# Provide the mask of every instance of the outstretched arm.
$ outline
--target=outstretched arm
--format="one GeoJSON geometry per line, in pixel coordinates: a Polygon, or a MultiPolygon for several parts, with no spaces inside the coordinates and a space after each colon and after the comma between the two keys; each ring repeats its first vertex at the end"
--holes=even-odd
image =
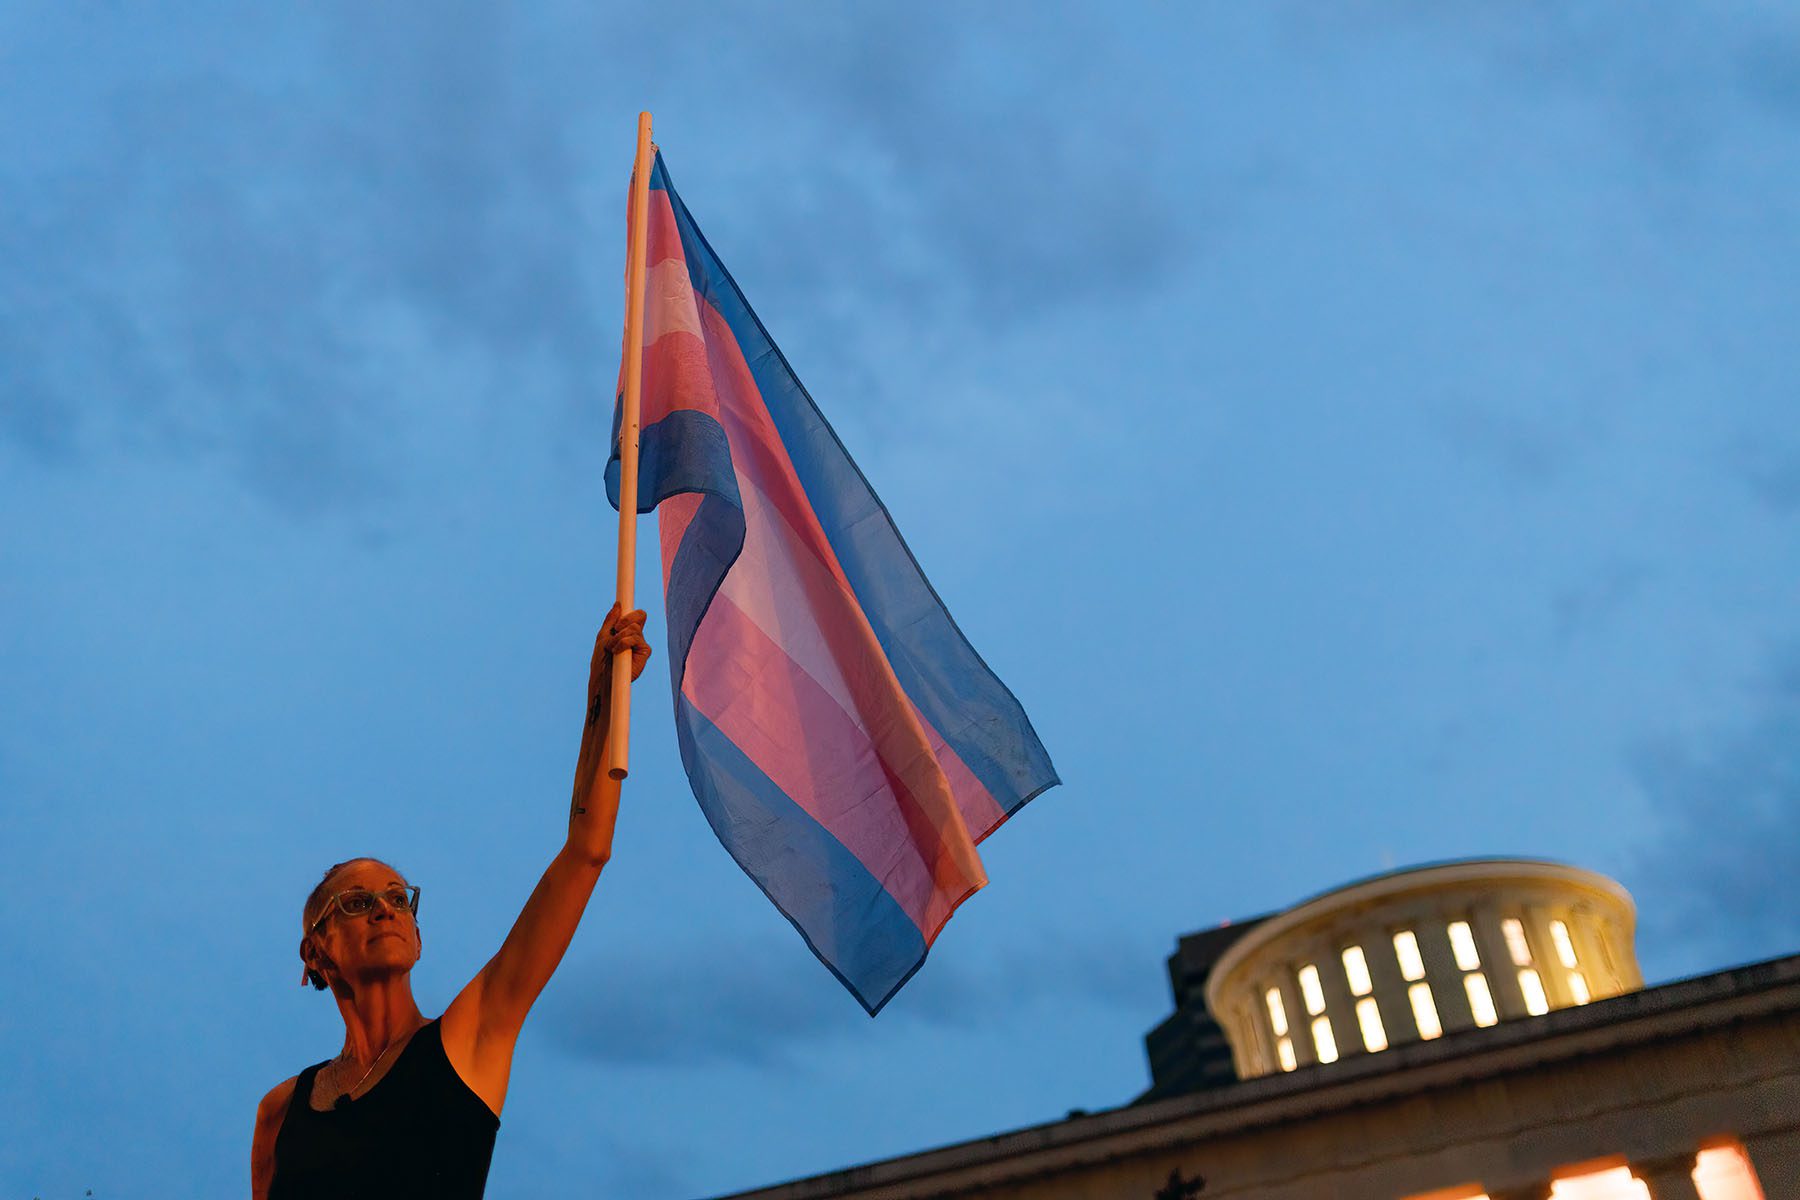
{"type": "Polygon", "coordinates": [[[651,651],[643,636],[644,612],[621,614],[615,604],[597,636],[588,685],[588,702],[577,764],[566,840],[538,883],[500,949],[446,1011],[443,1027],[446,1048],[461,1071],[465,1080],[498,1112],[495,1089],[481,1085],[498,1074],[498,1096],[503,1096],[513,1045],[529,1010],[559,964],[575,932],[600,873],[611,856],[620,789],[604,769],[614,651],[629,648],[633,680],[641,673],[651,651]]]}

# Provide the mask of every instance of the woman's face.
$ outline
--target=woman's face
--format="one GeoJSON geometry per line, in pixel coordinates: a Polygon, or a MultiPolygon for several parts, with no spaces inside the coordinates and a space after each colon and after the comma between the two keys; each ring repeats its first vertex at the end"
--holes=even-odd
{"type": "Polygon", "coordinates": [[[330,981],[337,977],[351,982],[374,975],[405,973],[419,960],[422,944],[415,917],[406,906],[395,907],[380,897],[391,889],[408,885],[395,869],[374,859],[353,861],[335,872],[325,887],[326,906],[313,915],[314,926],[308,936],[313,950],[307,961],[330,981]],[[331,897],[351,889],[364,889],[379,897],[368,912],[355,917],[345,915],[331,897]]]}

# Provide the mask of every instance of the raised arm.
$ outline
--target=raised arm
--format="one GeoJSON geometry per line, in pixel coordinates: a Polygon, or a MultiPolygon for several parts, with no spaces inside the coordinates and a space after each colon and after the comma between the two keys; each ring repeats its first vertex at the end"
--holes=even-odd
{"type": "Polygon", "coordinates": [[[633,680],[642,672],[651,652],[643,637],[644,612],[621,615],[616,604],[597,635],[588,684],[588,702],[577,764],[566,840],[532,893],[500,949],[444,1013],[442,1029],[446,1050],[465,1081],[498,1112],[516,1038],[529,1010],[559,964],[575,932],[602,869],[611,857],[620,786],[604,770],[612,664],[616,649],[631,649],[633,680]]]}

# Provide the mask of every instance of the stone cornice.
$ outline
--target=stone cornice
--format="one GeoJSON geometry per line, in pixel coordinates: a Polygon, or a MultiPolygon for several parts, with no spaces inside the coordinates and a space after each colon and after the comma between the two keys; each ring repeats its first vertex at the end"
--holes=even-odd
{"type": "MultiPolygon", "coordinates": [[[[1281,1075],[1265,1076],[1227,1088],[1073,1118],[720,1198],[724,1200],[823,1200],[852,1194],[866,1200],[907,1200],[955,1194],[1152,1153],[1176,1146],[1306,1119],[1378,1101],[1674,1039],[1704,1031],[1800,1011],[1800,954],[1685,980],[1531,1018],[1517,1020],[1281,1075]]],[[[1791,1072],[1791,1063],[1770,1063],[1771,1072],[1791,1072]]]]}

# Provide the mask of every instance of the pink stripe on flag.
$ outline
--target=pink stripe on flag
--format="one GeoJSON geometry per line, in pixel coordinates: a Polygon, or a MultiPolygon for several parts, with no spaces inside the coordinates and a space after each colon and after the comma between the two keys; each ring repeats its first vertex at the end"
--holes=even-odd
{"type": "Polygon", "coordinates": [[[708,363],[708,353],[702,339],[682,330],[671,330],[644,349],[642,371],[643,386],[640,422],[645,429],[678,409],[693,409],[718,418],[719,407],[708,363]]]}
{"type": "Polygon", "coordinates": [[[943,748],[940,778],[955,815],[939,814],[936,824],[959,826],[958,840],[966,839],[971,878],[981,872],[969,827],[988,833],[1004,818],[1003,810],[969,769],[953,754],[939,732],[929,729],[911,700],[900,687],[809,504],[728,326],[715,309],[698,296],[720,418],[728,432],[741,489],[759,491],[793,536],[796,564],[810,557],[823,571],[828,584],[797,571],[800,579],[811,579],[812,605],[849,611],[851,618],[839,623],[816,619],[822,633],[847,635],[852,645],[833,639],[831,655],[844,661],[860,661],[872,655],[879,667],[870,669],[868,684],[880,695],[864,695],[851,709],[887,711],[896,696],[927,752],[943,748]]]}
{"type": "MultiPolygon", "coordinates": [[[[1005,819],[1001,807],[899,686],[793,470],[727,323],[688,283],[684,254],[667,193],[651,192],[649,319],[643,353],[645,380],[646,426],[677,409],[694,408],[716,417],[726,429],[746,511],[746,547],[721,589],[794,670],[800,671],[860,735],[894,784],[888,803],[900,803],[917,852],[928,855],[949,908],[909,908],[930,941],[957,901],[986,882],[973,843],[1005,819]]],[[[698,504],[697,499],[662,522],[665,586],[677,551],[698,504]]],[[[829,814],[814,814],[847,845],[861,839],[834,828],[829,814]]],[[[697,648],[711,621],[710,610],[695,638],[697,648]]],[[[886,878],[878,863],[868,863],[873,874],[886,878]]],[[[690,679],[698,661],[690,650],[690,679]]]]}
{"type": "Polygon", "coordinates": [[[666,597],[670,579],[670,574],[678,550],[692,520],[706,496],[697,492],[684,492],[668,497],[659,506],[659,537],[662,556],[664,593],[666,597]]]}
{"type": "Polygon", "coordinates": [[[925,731],[933,753],[939,763],[973,841],[979,843],[1003,823],[1009,816],[956,751],[915,705],[914,712],[925,731]]]}
{"type": "MultiPolygon", "coordinates": [[[[737,567],[727,576],[721,590],[849,713],[863,708],[842,672],[844,665],[862,663],[866,655],[879,655],[879,664],[867,663],[865,669],[887,675],[891,672],[879,647],[824,619],[824,615],[843,608],[846,588],[776,504],[745,472],[739,471],[740,496],[746,513],[747,539],[737,567]]],[[[929,767],[941,771],[968,826],[985,834],[1004,820],[1004,812],[957,754],[907,699],[924,734],[933,760],[929,767]]]]}
{"type": "Polygon", "coordinates": [[[686,262],[678,224],[667,192],[657,189],[649,192],[646,263],[652,265],[671,259],[686,262]]]}
{"type": "MultiPolygon", "coordinates": [[[[946,780],[904,708],[905,696],[882,686],[892,676],[879,650],[857,635],[855,618],[815,558],[795,545],[794,533],[771,510],[763,494],[740,473],[746,527],[744,547],[714,602],[728,602],[744,626],[749,626],[840,715],[827,731],[806,720],[784,732],[788,745],[841,736],[865,747],[892,793],[855,811],[865,817],[896,804],[904,815],[911,850],[939,880],[939,889],[959,897],[979,885],[980,879],[964,870],[957,840],[968,837],[960,822],[947,825],[927,798],[942,794],[946,780]],[[798,663],[790,638],[807,660],[798,663]]],[[[839,781],[849,794],[819,790],[790,793],[855,853],[855,845],[887,846],[880,838],[871,841],[844,827],[831,806],[847,798],[862,803],[870,786],[839,781]]],[[[698,638],[689,663],[708,663],[702,687],[713,684],[711,659],[703,657],[698,638]]],[[[872,873],[882,878],[886,862],[867,862],[872,873]]],[[[744,686],[761,689],[765,681],[751,676],[744,686]]],[[[711,633],[710,611],[701,628],[711,633]]],[[[731,735],[727,721],[717,721],[731,735]]]]}
{"type": "Polygon", "coordinates": [[[647,269],[643,338],[643,346],[651,346],[660,337],[668,333],[682,331],[699,338],[702,334],[695,296],[684,259],[672,257],[653,264],[647,269]]]}
{"type": "Polygon", "coordinates": [[[905,781],[889,769],[868,735],[818,683],[791,661],[728,597],[716,596],[693,643],[683,694],[781,789],[861,861],[923,931],[937,930],[958,903],[981,884],[957,873],[952,858],[939,852],[931,864],[919,852],[936,847],[939,832],[908,792],[905,781]],[[691,669],[704,661],[705,671],[691,669]]]}
{"type": "Polygon", "coordinates": [[[971,878],[978,872],[969,835],[912,703],[900,687],[828,543],[781,448],[742,420],[747,399],[739,387],[750,382],[723,377],[714,369],[723,423],[727,430],[747,514],[760,496],[768,535],[758,544],[781,554],[766,570],[804,587],[804,610],[791,614],[791,623],[807,620],[825,641],[842,677],[854,697],[853,707],[874,723],[871,730],[890,762],[909,763],[933,777],[913,780],[922,802],[933,805],[934,823],[945,829],[947,838],[972,865],[971,878]],[[931,798],[940,794],[949,805],[939,809],[931,798]]]}

